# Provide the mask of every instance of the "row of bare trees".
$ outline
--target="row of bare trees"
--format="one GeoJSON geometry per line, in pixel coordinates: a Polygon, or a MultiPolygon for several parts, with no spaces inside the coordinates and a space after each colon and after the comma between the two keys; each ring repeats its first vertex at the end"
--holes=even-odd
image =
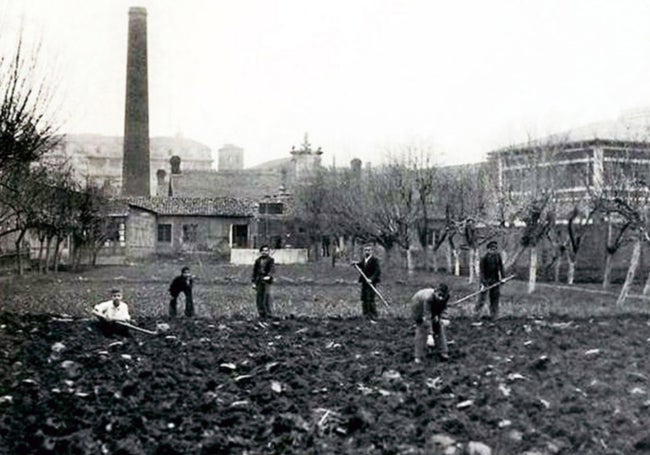
{"type": "Polygon", "coordinates": [[[0,240],[12,238],[14,243],[18,270],[21,275],[25,270],[23,245],[27,235],[39,240],[38,269],[44,272],[50,269],[58,270],[61,244],[71,238],[75,253],[73,263],[78,265],[85,251],[94,249],[101,241],[105,219],[101,211],[105,202],[97,190],[89,185],[81,185],[75,180],[71,169],[63,163],[49,163],[43,158],[46,153],[57,147],[62,139],[54,116],[50,88],[44,79],[38,79],[37,72],[38,51],[26,52],[20,39],[12,57],[0,57],[0,171],[0,240]]]}
{"type": "Polygon", "coordinates": [[[318,245],[323,235],[330,235],[355,241],[376,243],[382,246],[390,260],[392,255],[404,253],[408,271],[416,269],[416,258],[425,256],[430,268],[438,269],[436,251],[446,243],[451,251],[454,270],[460,270],[460,244],[469,245],[472,265],[471,272],[474,281],[478,264],[478,251],[481,244],[493,237],[499,229],[485,223],[489,203],[486,192],[481,189],[487,186],[485,169],[473,166],[460,167],[452,171],[435,165],[427,151],[415,146],[404,149],[401,155],[390,158],[386,165],[372,169],[321,169],[297,187],[295,194],[296,216],[309,235],[314,245],[318,245]]]}
{"type": "MultiPolygon", "coordinates": [[[[459,275],[461,249],[467,251],[470,283],[477,279],[480,246],[494,238],[502,239],[506,268],[512,267],[525,251],[529,253],[529,293],[535,290],[542,247],[553,254],[544,266],[552,268],[556,282],[560,280],[560,270],[565,264],[567,284],[574,284],[579,255],[587,237],[606,226],[608,234],[603,248],[605,259],[602,282],[604,289],[610,288],[613,258],[623,245],[632,243],[632,253],[625,282],[618,300],[620,305],[625,300],[638,267],[642,244],[650,244],[647,228],[647,209],[649,205],[650,189],[642,176],[650,174],[650,163],[636,160],[640,140],[618,160],[619,165],[607,169],[594,181],[593,164],[580,167],[560,166],[568,143],[565,137],[544,143],[528,144],[521,156],[519,186],[510,184],[489,165],[442,167],[434,164],[427,150],[416,147],[406,147],[399,156],[389,157],[387,165],[370,169],[322,169],[298,187],[295,194],[296,215],[316,245],[324,234],[381,244],[389,258],[397,252],[405,255],[408,271],[416,268],[415,254],[418,250],[428,253],[428,268],[438,269],[436,251],[445,243],[451,257],[451,270],[459,275]],[[576,192],[566,191],[568,178],[583,190],[576,192]]],[[[650,294],[650,274],[643,293],[650,294]]]]}

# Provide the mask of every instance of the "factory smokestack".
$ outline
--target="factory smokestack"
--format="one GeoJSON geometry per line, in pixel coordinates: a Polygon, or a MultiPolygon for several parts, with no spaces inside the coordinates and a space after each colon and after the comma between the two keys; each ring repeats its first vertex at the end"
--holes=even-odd
{"type": "Polygon", "coordinates": [[[128,46],[127,55],[127,72],[123,153],[123,171],[122,194],[126,196],[150,196],[150,161],[149,138],[148,89],[147,46],[147,13],[145,8],[132,6],[129,10],[128,46]]]}

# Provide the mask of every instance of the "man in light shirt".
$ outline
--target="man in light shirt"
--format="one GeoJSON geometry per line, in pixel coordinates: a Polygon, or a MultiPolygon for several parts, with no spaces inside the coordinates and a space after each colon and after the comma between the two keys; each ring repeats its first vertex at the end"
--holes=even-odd
{"type": "Polygon", "coordinates": [[[128,306],[122,299],[121,291],[118,289],[111,290],[111,300],[105,301],[98,304],[93,308],[93,313],[98,319],[98,324],[101,331],[106,335],[119,334],[124,335],[128,335],[128,328],[115,322],[130,322],[131,318],[129,313],[128,306]]]}

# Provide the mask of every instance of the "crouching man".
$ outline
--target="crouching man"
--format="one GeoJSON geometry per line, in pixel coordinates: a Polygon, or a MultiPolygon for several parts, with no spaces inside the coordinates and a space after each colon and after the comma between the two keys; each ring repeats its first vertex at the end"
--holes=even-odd
{"type": "Polygon", "coordinates": [[[170,285],[169,290],[171,297],[169,305],[169,314],[170,318],[175,318],[177,315],[177,305],[178,297],[182,292],[185,296],[185,317],[194,317],[194,308],[192,292],[193,286],[193,279],[189,267],[185,266],[181,270],[181,275],[174,278],[170,285]]]}
{"type": "Polygon", "coordinates": [[[122,295],[120,289],[113,289],[111,292],[111,299],[100,303],[95,306],[92,313],[98,318],[97,324],[102,333],[107,336],[115,334],[129,336],[128,328],[119,322],[130,322],[131,318],[129,313],[128,306],[122,299],[122,295]]]}
{"type": "Polygon", "coordinates": [[[438,355],[439,359],[444,361],[448,359],[448,352],[444,326],[441,321],[441,316],[447,305],[449,298],[449,293],[448,286],[443,283],[436,288],[427,288],[419,290],[412,298],[412,315],[416,325],[415,340],[415,363],[421,363],[424,357],[427,342],[428,328],[425,320],[430,316],[431,318],[431,326],[433,331],[435,344],[435,350],[438,355]]]}

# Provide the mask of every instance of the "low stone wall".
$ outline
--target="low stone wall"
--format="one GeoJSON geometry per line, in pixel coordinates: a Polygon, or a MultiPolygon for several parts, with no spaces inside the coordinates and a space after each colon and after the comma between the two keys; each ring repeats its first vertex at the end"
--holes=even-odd
{"type": "MultiPolygon", "coordinates": [[[[271,251],[271,255],[277,264],[303,264],[308,262],[308,249],[278,249],[271,251]]],[[[236,249],[232,248],[230,256],[230,263],[235,264],[244,265],[248,264],[252,265],[257,257],[259,256],[259,250],[255,249],[236,249]]]]}

